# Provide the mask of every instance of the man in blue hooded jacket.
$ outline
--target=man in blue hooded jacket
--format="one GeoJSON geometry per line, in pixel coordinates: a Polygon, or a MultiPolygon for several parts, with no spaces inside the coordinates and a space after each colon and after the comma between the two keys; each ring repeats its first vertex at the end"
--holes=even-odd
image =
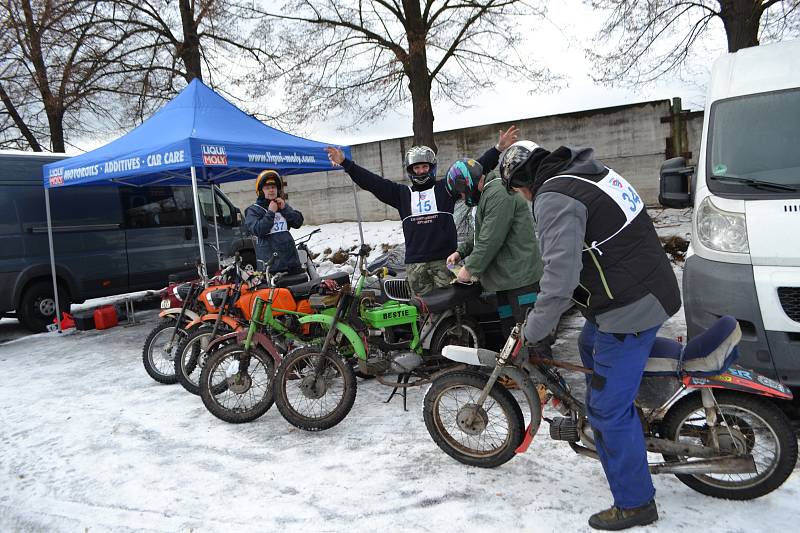
{"type": "Polygon", "coordinates": [[[303,269],[300,263],[294,240],[288,229],[301,227],[303,222],[303,213],[290,207],[284,199],[281,176],[274,170],[264,170],[257,176],[256,183],[257,201],[245,210],[245,223],[251,234],[257,237],[256,252],[258,270],[264,270],[268,261],[277,253],[277,257],[269,269],[271,273],[284,272],[290,274],[302,273],[303,269]]]}

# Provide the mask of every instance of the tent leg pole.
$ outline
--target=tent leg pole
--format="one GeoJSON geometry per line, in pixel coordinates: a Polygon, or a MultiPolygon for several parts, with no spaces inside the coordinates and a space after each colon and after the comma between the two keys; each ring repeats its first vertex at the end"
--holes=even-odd
{"type": "Polygon", "coordinates": [[[358,226],[360,238],[360,242],[362,246],[365,244],[362,225],[362,218],[358,201],[357,196],[357,191],[355,182],[352,182],[354,201],[357,216],[358,226]]]}
{"type": "Polygon", "coordinates": [[[211,181],[212,207],[214,215],[214,226],[216,242],[218,264],[221,268],[222,263],[222,259],[223,255],[220,246],[218,230],[218,219],[216,199],[215,186],[211,181]]]}
{"type": "Polygon", "coordinates": [[[52,232],[51,213],[49,197],[49,188],[45,187],[45,201],[47,221],[49,250],[50,257],[51,273],[53,285],[56,313],[57,328],[59,333],[62,333],[61,313],[58,292],[57,281],[54,257],[54,248],[52,232]]]}
{"type": "Polygon", "coordinates": [[[208,273],[207,270],[203,237],[202,230],[202,225],[200,208],[196,172],[195,166],[191,166],[191,177],[193,194],[193,198],[197,235],[199,244],[201,265],[204,285],[207,286],[208,273]]]}

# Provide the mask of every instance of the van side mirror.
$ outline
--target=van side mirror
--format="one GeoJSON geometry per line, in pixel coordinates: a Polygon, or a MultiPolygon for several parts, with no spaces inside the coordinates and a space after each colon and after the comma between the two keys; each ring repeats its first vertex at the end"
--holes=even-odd
{"type": "Polygon", "coordinates": [[[678,208],[684,208],[692,206],[691,181],[695,168],[686,165],[686,161],[684,157],[676,157],[665,161],[661,166],[660,170],[659,187],[659,195],[658,199],[660,204],[665,207],[678,208]]]}
{"type": "Polygon", "coordinates": [[[243,223],[243,216],[241,210],[238,208],[236,208],[236,217],[237,225],[241,226],[243,223]]]}

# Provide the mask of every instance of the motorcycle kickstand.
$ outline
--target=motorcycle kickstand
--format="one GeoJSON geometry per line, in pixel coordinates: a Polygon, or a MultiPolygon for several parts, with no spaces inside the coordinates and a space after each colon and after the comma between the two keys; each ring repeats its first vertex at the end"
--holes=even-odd
{"type": "Polygon", "coordinates": [[[407,405],[407,391],[408,387],[401,387],[400,384],[406,384],[410,381],[411,374],[407,373],[399,374],[397,378],[397,383],[398,385],[394,387],[388,399],[383,402],[388,404],[400,389],[400,393],[403,398],[403,407],[404,411],[408,412],[407,405]]]}

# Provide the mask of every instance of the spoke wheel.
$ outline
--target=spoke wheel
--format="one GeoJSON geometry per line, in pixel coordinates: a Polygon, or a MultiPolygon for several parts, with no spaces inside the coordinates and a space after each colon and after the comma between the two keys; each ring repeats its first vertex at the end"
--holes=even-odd
{"type": "Polygon", "coordinates": [[[178,347],[181,341],[187,334],[184,329],[179,327],[170,346],[169,344],[176,322],[170,320],[159,322],[153,330],[146,337],[142,353],[143,364],[148,375],[157,382],[165,384],[175,384],[178,379],[175,372],[175,364],[174,360],[178,352],[178,347]]]}
{"type": "MultiPolygon", "coordinates": [[[[741,474],[676,474],[683,483],[704,494],[721,498],[743,500],[757,498],[770,492],[782,484],[791,473],[797,460],[797,439],[787,418],[776,406],[758,397],[722,391],[715,393],[718,406],[718,424],[715,429],[721,452],[725,455],[752,455],[757,472],[741,474]]],[[[663,435],[678,442],[707,446],[713,445],[712,428],[708,426],[700,395],[694,394],[687,397],[669,410],[663,421],[663,435]]],[[[664,455],[665,460],[685,462],[692,459],[680,456],[664,455]]]]}
{"type": "Polygon", "coordinates": [[[450,372],[436,379],[425,396],[423,410],[425,424],[432,438],[443,451],[460,462],[470,465],[488,468],[499,466],[512,458],[524,435],[524,419],[519,406],[513,396],[504,388],[495,383],[484,403],[479,408],[477,401],[488,377],[472,372],[450,372]]]}
{"type": "Polygon", "coordinates": [[[200,395],[205,407],[215,416],[229,423],[241,423],[253,421],[268,411],[273,402],[273,394],[272,381],[274,373],[274,361],[266,351],[255,345],[250,351],[250,359],[245,372],[243,361],[245,355],[243,346],[234,344],[217,351],[209,357],[202,369],[199,383],[200,395]]]}
{"type": "Polygon", "coordinates": [[[335,353],[320,354],[320,347],[312,346],[294,350],[284,358],[276,373],[275,381],[276,395],[275,402],[280,412],[289,423],[304,430],[313,431],[328,429],[336,425],[346,417],[354,404],[356,393],[356,376],[350,363],[335,353]]]}

